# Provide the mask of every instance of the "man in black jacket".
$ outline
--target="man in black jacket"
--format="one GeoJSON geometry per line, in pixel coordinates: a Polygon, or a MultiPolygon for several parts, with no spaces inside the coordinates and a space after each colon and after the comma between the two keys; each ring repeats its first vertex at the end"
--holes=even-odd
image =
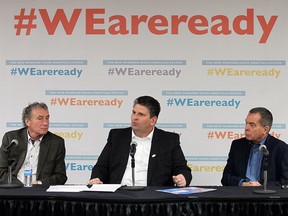
{"type": "Polygon", "coordinates": [[[129,156],[130,144],[133,141],[137,143],[137,150],[135,154],[135,185],[144,186],[171,186],[176,185],[180,187],[188,186],[192,179],[191,170],[187,165],[184,155],[180,146],[179,135],[175,133],[164,131],[155,127],[160,111],[160,105],[157,100],[149,96],[143,96],[136,99],[134,102],[131,118],[131,127],[120,129],[112,129],[109,134],[107,142],[92,171],[90,180],[88,184],[112,183],[116,184],[131,185],[132,180],[131,173],[131,161],[129,156]]]}

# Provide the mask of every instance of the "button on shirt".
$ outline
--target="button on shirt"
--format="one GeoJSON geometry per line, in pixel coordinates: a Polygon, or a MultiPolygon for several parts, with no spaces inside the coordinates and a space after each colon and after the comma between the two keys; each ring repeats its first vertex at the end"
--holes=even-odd
{"type": "Polygon", "coordinates": [[[22,166],[17,175],[17,178],[22,182],[24,182],[24,166],[27,161],[29,161],[32,167],[32,182],[35,182],[36,180],[37,167],[38,163],[39,154],[41,138],[39,140],[33,141],[29,135],[28,136],[27,152],[25,160],[22,166]]]}
{"type": "MultiPolygon", "coordinates": [[[[133,131],[132,132],[132,141],[134,141],[137,143],[136,152],[134,156],[135,162],[135,169],[134,167],[135,175],[135,186],[147,186],[147,179],[148,167],[151,145],[154,129],[148,136],[144,138],[140,138],[135,135],[133,131]]],[[[124,174],[122,180],[121,184],[130,186],[133,185],[132,182],[132,175],[131,160],[131,156],[129,156],[127,166],[124,174]]]]}

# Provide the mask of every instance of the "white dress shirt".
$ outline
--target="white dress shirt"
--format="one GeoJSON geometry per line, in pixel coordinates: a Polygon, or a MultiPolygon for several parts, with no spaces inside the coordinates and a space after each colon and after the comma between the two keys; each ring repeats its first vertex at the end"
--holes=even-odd
{"type": "MultiPolygon", "coordinates": [[[[134,141],[137,143],[136,152],[134,156],[135,162],[135,169],[134,167],[135,175],[135,186],[147,186],[147,181],[148,167],[151,145],[154,129],[153,130],[148,136],[144,138],[140,138],[136,136],[132,129],[132,141],[134,141]]],[[[131,156],[129,156],[127,165],[121,184],[123,185],[132,186],[132,175],[131,160],[131,156]]]]}
{"type": "Polygon", "coordinates": [[[24,167],[26,162],[29,161],[32,167],[32,182],[34,182],[36,181],[36,177],[38,161],[39,156],[40,144],[42,137],[40,139],[33,142],[33,141],[29,135],[28,133],[28,136],[27,153],[25,159],[25,160],[17,175],[17,177],[23,184],[24,182],[24,167]]]}

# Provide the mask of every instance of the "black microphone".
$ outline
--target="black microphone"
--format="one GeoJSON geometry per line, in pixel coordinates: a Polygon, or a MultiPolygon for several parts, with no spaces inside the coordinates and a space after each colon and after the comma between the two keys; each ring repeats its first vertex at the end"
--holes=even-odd
{"type": "Polygon", "coordinates": [[[4,152],[10,152],[14,146],[18,145],[18,140],[14,139],[10,142],[10,144],[5,147],[4,152]]]}
{"type": "Polygon", "coordinates": [[[264,186],[263,190],[255,190],[254,193],[267,194],[272,194],[277,192],[274,190],[267,190],[268,168],[268,158],[269,152],[266,146],[261,144],[259,148],[259,151],[265,156],[263,162],[263,179],[264,181],[263,186],[264,186]]]}
{"type": "Polygon", "coordinates": [[[133,159],[135,154],[136,153],[136,149],[137,143],[134,141],[132,141],[130,145],[130,155],[133,159]]]}
{"type": "Polygon", "coordinates": [[[261,144],[259,148],[259,149],[263,155],[267,157],[268,155],[269,157],[269,152],[266,146],[267,145],[263,145],[261,144]]]}
{"type": "Polygon", "coordinates": [[[137,142],[133,141],[130,144],[130,151],[129,153],[131,157],[131,163],[132,179],[132,186],[127,186],[123,188],[126,190],[134,190],[132,191],[144,190],[145,187],[141,186],[135,186],[135,160],[134,156],[136,152],[137,142]]]}

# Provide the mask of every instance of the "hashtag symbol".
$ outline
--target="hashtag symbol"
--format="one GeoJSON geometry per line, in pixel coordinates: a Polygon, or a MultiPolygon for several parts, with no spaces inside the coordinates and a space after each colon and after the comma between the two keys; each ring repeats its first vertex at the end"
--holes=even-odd
{"type": "Polygon", "coordinates": [[[114,73],[114,68],[109,68],[108,71],[108,75],[113,75],[114,73]]]}
{"type": "Polygon", "coordinates": [[[13,76],[17,74],[17,68],[12,68],[11,71],[11,75],[13,76]]]}
{"type": "Polygon", "coordinates": [[[167,101],[167,106],[172,106],[174,102],[173,103],[173,98],[169,98],[167,101]]]}
{"type": "Polygon", "coordinates": [[[208,132],[208,139],[212,139],[214,136],[214,132],[210,132],[212,131],[208,132]]]}
{"type": "Polygon", "coordinates": [[[206,71],[208,72],[208,76],[212,76],[213,74],[213,68],[210,68],[206,71]]]}
{"type": "Polygon", "coordinates": [[[56,98],[52,98],[50,101],[50,104],[53,106],[57,105],[57,99],[56,98]]]}
{"type": "Polygon", "coordinates": [[[29,15],[25,15],[25,10],[26,9],[22,8],[19,16],[14,16],[15,21],[16,20],[18,20],[18,23],[14,25],[14,27],[16,30],[16,35],[20,35],[22,29],[26,29],[26,35],[30,35],[31,29],[35,28],[38,26],[35,24],[33,24],[33,21],[36,20],[37,16],[35,14],[35,9],[31,9],[30,13],[29,15]]]}

